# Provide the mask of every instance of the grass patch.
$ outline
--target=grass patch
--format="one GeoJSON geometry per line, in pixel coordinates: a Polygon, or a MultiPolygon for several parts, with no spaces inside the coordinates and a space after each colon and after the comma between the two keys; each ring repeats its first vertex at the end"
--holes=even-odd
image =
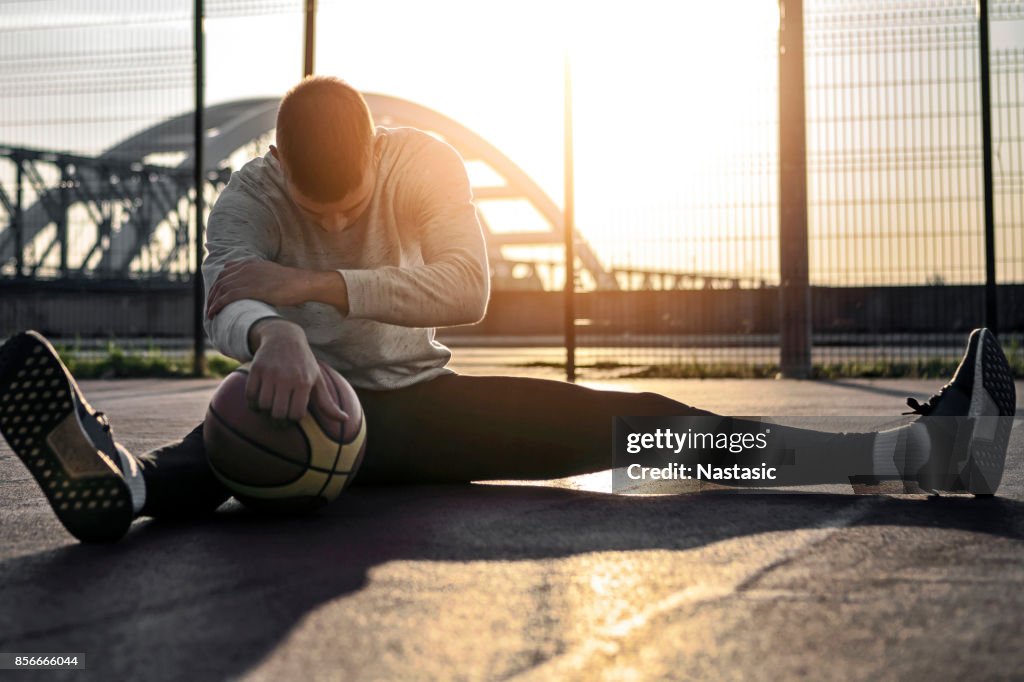
{"type": "MultiPolygon", "coordinates": [[[[819,363],[812,366],[812,378],[827,380],[846,378],[879,378],[950,379],[960,361],[935,358],[927,358],[922,360],[904,362],[892,361],[853,361],[838,363],[819,363]]],[[[757,364],[722,362],[711,363],[679,363],[652,364],[632,372],[620,375],[621,378],[641,379],[658,378],[693,379],[734,378],[774,378],[779,372],[778,364],[757,364]]],[[[1008,358],[1011,370],[1015,378],[1024,378],[1024,358],[1018,353],[1008,358]]]]}
{"type": "MultiPolygon", "coordinates": [[[[609,370],[633,367],[638,366],[634,363],[622,363],[615,361],[600,361],[590,364],[577,364],[576,368],[583,369],[609,370]]],[[[511,367],[565,369],[567,363],[558,361],[530,361],[530,362],[510,364],[511,367]]]]}
{"type": "Polygon", "coordinates": [[[215,377],[223,377],[229,374],[241,364],[237,361],[231,358],[218,354],[207,357],[207,375],[215,377]]]}
{"type": "MultiPolygon", "coordinates": [[[[81,379],[110,378],[183,378],[192,376],[192,356],[186,352],[170,354],[152,346],[144,350],[127,350],[112,342],[101,350],[84,350],[76,344],[54,346],[74,376],[81,379]]],[[[601,361],[577,366],[581,370],[625,370],[615,378],[632,379],[704,379],[737,378],[753,379],[774,378],[780,370],[777,363],[710,362],[703,363],[695,361],[641,365],[609,361],[601,361]]],[[[851,361],[835,363],[817,363],[812,368],[812,378],[827,380],[846,378],[881,378],[950,379],[959,361],[939,358],[925,358],[913,361],[851,361]]],[[[237,361],[217,353],[207,356],[206,377],[224,377],[240,365],[237,361]]],[[[1024,378],[1024,354],[1012,340],[1006,348],[1011,370],[1015,378],[1024,378]]],[[[533,361],[508,366],[517,367],[565,369],[565,362],[533,361]]]]}
{"type": "Polygon", "coordinates": [[[565,369],[565,362],[543,361],[531,361],[529,362],[512,364],[513,367],[528,368],[540,368],[565,369]]]}
{"type": "Polygon", "coordinates": [[[818,379],[859,378],[908,378],[947,379],[951,378],[960,360],[946,360],[935,358],[908,362],[878,361],[874,362],[854,361],[842,363],[816,364],[813,368],[813,377],[818,379]]]}
{"type": "Polygon", "coordinates": [[[774,378],[779,370],[778,365],[772,364],[758,364],[719,362],[713,363],[686,362],[688,363],[673,363],[653,364],[635,371],[620,375],[621,378],[641,379],[662,378],[697,379],[737,378],[774,378]]]}
{"type": "MultiPolygon", "coordinates": [[[[169,355],[153,347],[142,351],[128,351],[111,342],[106,349],[99,351],[85,351],[75,346],[56,345],[55,349],[72,374],[78,379],[143,378],[181,378],[193,376],[192,357],[186,354],[169,355]]],[[[206,377],[224,377],[238,366],[238,362],[217,353],[207,357],[206,377]]]]}

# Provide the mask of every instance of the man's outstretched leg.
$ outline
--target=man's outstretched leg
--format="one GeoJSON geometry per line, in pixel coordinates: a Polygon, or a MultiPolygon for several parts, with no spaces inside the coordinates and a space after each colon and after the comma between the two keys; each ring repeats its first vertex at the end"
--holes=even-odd
{"type": "MultiPolygon", "coordinates": [[[[436,483],[496,479],[549,479],[607,469],[612,466],[612,416],[715,416],[658,394],[598,391],[556,381],[507,377],[478,377],[450,375],[394,391],[359,391],[370,433],[366,458],[354,483],[436,483]]],[[[788,451],[808,454],[799,467],[779,469],[792,474],[773,485],[806,485],[836,482],[836,468],[867,482],[876,478],[912,482],[911,489],[989,494],[995,491],[1001,476],[1015,402],[1014,384],[1005,358],[992,332],[980,328],[971,334],[961,364],[951,381],[926,403],[909,402],[920,418],[908,426],[879,433],[832,433],[772,425],[774,451],[762,454],[784,460],[788,451]]],[[[733,418],[730,426],[741,431],[759,426],[733,418]]]]}
{"type": "Polygon", "coordinates": [[[230,496],[211,473],[206,463],[200,427],[180,441],[137,459],[115,441],[106,415],[91,408],[52,346],[39,333],[27,332],[12,337],[0,350],[0,432],[36,479],[61,522],[72,535],[85,542],[111,542],[123,536],[137,515],[170,516],[194,515],[201,511],[212,511],[230,496]]]}
{"type": "MultiPolygon", "coordinates": [[[[454,483],[498,479],[553,479],[613,469],[613,422],[615,417],[709,417],[723,420],[738,431],[761,428],[760,422],[722,417],[653,392],[635,393],[594,389],[558,381],[521,377],[448,375],[395,391],[360,391],[360,398],[367,416],[368,439],[366,456],[354,484],[454,483]]],[[[864,475],[871,474],[874,433],[836,433],[816,431],[772,424],[772,450],[759,454],[769,462],[795,449],[822,455],[808,460],[801,469],[809,480],[784,483],[793,485],[833,482],[835,467],[827,464],[840,461],[843,469],[864,475]]]]}

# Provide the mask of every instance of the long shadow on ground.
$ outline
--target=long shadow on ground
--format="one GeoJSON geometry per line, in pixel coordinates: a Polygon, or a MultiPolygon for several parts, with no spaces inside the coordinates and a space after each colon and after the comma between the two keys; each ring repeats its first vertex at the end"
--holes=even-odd
{"type": "MultiPolygon", "coordinates": [[[[659,549],[684,550],[735,537],[819,526],[826,519],[864,501],[860,497],[819,495],[711,494],[656,497],[630,497],[543,487],[474,485],[352,490],[317,518],[272,520],[231,505],[202,523],[174,524],[151,521],[139,523],[123,543],[107,547],[72,545],[0,563],[0,651],[90,651],[89,668],[109,679],[221,679],[241,676],[274,650],[301,618],[327,602],[362,589],[372,568],[395,560],[484,561],[524,561],[566,557],[581,553],[659,549]]],[[[947,498],[932,502],[877,497],[857,523],[951,528],[1016,539],[1024,539],[1024,503],[1003,499],[947,498]]]]}

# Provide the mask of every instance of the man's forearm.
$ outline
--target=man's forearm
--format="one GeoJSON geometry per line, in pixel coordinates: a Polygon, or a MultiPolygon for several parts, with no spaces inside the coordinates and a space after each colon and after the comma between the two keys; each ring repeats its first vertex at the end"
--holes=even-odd
{"type": "Polygon", "coordinates": [[[486,262],[467,256],[408,267],[392,266],[342,271],[346,282],[348,300],[347,315],[353,318],[368,319],[387,324],[409,327],[440,327],[476,323],[484,316],[489,293],[489,281],[486,262]]]}
{"type": "Polygon", "coordinates": [[[319,271],[287,266],[267,261],[251,260],[229,262],[216,276],[216,280],[207,292],[207,317],[213,319],[226,307],[239,300],[251,299],[275,308],[283,306],[296,306],[311,302],[322,302],[333,306],[346,316],[349,310],[349,297],[346,282],[338,271],[319,271]]]}
{"type": "MultiPolygon", "coordinates": [[[[336,271],[307,271],[304,285],[305,299],[310,302],[322,302],[336,307],[345,315],[348,311],[347,289],[344,278],[336,271]]],[[[248,335],[249,350],[254,354],[266,337],[272,334],[301,332],[301,328],[296,324],[282,318],[269,317],[258,321],[249,328],[248,335]]]]}
{"type": "Polygon", "coordinates": [[[315,271],[310,273],[308,288],[309,300],[329,304],[338,309],[343,315],[347,315],[349,311],[348,291],[344,277],[338,271],[315,271]]]}

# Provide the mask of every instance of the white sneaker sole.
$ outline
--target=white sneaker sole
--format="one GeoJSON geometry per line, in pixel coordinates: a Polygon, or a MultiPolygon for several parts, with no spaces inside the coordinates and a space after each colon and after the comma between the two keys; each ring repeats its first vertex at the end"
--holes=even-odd
{"type": "Polygon", "coordinates": [[[32,474],[61,522],[73,536],[87,542],[111,542],[123,537],[134,517],[130,491],[114,462],[94,445],[79,420],[75,402],[84,400],[50,344],[38,334],[30,332],[13,337],[0,350],[0,431],[16,454],[32,474]]]}
{"type": "Polygon", "coordinates": [[[989,330],[984,329],[980,332],[979,345],[975,360],[974,379],[967,421],[968,429],[965,461],[956,463],[957,471],[968,492],[981,496],[995,495],[1002,478],[1016,404],[1015,388],[1011,370],[995,338],[989,330]]]}

